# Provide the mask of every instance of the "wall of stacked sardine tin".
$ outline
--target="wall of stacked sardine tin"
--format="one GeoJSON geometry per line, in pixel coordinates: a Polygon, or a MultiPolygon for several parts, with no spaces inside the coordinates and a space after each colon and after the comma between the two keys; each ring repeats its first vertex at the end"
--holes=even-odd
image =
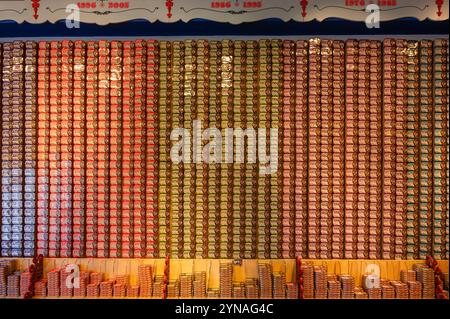
{"type": "Polygon", "coordinates": [[[443,260],[449,258],[448,211],[448,40],[311,40],[159,41],[152,40],[15,42],[0,44],[1,128],[1,257],[32,256],[36,253],[51,257],[94,257],[251,258],[279,258],[424,259],[427,254],[443,260]],[[195,119],[202,121],[203,128],[278,128],[278,168],[274,174],[259,175],[259,163],[174,163],[170,159],[172,129],[182,127],[191,130],[195,119]]]}

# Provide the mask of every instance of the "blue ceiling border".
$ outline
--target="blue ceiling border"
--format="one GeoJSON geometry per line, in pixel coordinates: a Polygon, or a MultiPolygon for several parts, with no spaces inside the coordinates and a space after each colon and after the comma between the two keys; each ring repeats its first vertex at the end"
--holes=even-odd
{"type": "Polygon", "coordinates": [[[27,37],[76,37],[141,36],[208,36],[239,35],[246,36],[269,35],[275,36],[312,35],[380,35],[391,34],[395,35],[422,34],[448,35],[449,21],[435,21],[427,20],[421,21],[411,18],[405,18],[397,20],[382,22],[380,29],[368,29],[364,22],[356,22],[339,19],[327,19],[323,21],[298,22],[292,21],[286,22],[276,19],[268,19],[255,22],[234,25],[227,23],[222,23],[199,19],[188,22],[163,23],[159,22],[151,23],[145,20],[135,20],[101,26],[95,24],[81,23],[81,29],[67,29],[63,20],[55,23],[30,24],[25,22],[20,24],[12,21],[0,21],[0,37],[16,37],[20,38],[27,37]]]}

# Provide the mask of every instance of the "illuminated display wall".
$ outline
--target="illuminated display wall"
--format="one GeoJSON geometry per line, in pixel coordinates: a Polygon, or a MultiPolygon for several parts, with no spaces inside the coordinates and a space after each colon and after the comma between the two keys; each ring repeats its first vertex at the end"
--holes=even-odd
{"type": "Polygon", "coordinates": [[[1,197],[1,256],[33,256],[35,252],[52,257],[105,257],[240,258],[277,258],[422,259],[430,253],[439,259],[448,259],[448,40],[338,40],[312,39],[293,41],[270,40],[176,41],[107,41],[15,42],[1,44],[1,197]],[[261,156],[256,162],[174,163],[169,155],[175,142],[169,138],[174,129],[183,127],[194,134],[194,120],[200,120],[203,129],[215,127],[222,133],[227,128],[264,128],[267,153],[279,153],[273,174],[260,174],[261,156]],[[278,130],[276,144],[269,134],[270,128],[278,130]]]}

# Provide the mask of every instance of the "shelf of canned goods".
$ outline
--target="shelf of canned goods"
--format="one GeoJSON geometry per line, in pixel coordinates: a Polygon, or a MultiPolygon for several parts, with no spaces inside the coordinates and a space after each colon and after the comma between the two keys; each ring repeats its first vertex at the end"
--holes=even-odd
{"type": "MultiPolygon", "coordinates": [[[[224,259],[171,259],[169,265],[170,270],[165,283],[166,263],[164,259],[58,258],[44,258],[43,277],[34,282],[34,298],[41,298],[163,298],[235,298],[342,299],[422,299],[432,299],[436,297],[434,271],[421,260],[341,260],[337,259],[329,260],[319,259],[302,261],[302,287],[300,289],[296,259],[264,259],[259,260],[245,259],[240,261],[224,259]],[[374,283],[367,275],[376,274],[380,280],[374,283]],[[164,297],[164,285],[168,291],[164,297]]],[[[4,259],[0,261],[0,297],[5,298],[22,298],[28,290],[31,274],[27,269],[32,262],[30,258],[4,259]]],[[[448,261],[437,261],[445,276],[443,285],[444,293],[448,297],[448,261]]]]}

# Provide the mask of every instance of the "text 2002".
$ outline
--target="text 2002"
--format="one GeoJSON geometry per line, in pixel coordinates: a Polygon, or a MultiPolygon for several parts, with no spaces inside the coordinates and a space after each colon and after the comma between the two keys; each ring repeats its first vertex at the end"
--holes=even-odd
{"type": "Polygon", "coordinates": [[[108,7],[108,8],[112,9],[123,8],[129,8],[129,2],[109,2],[108,7]]]}

